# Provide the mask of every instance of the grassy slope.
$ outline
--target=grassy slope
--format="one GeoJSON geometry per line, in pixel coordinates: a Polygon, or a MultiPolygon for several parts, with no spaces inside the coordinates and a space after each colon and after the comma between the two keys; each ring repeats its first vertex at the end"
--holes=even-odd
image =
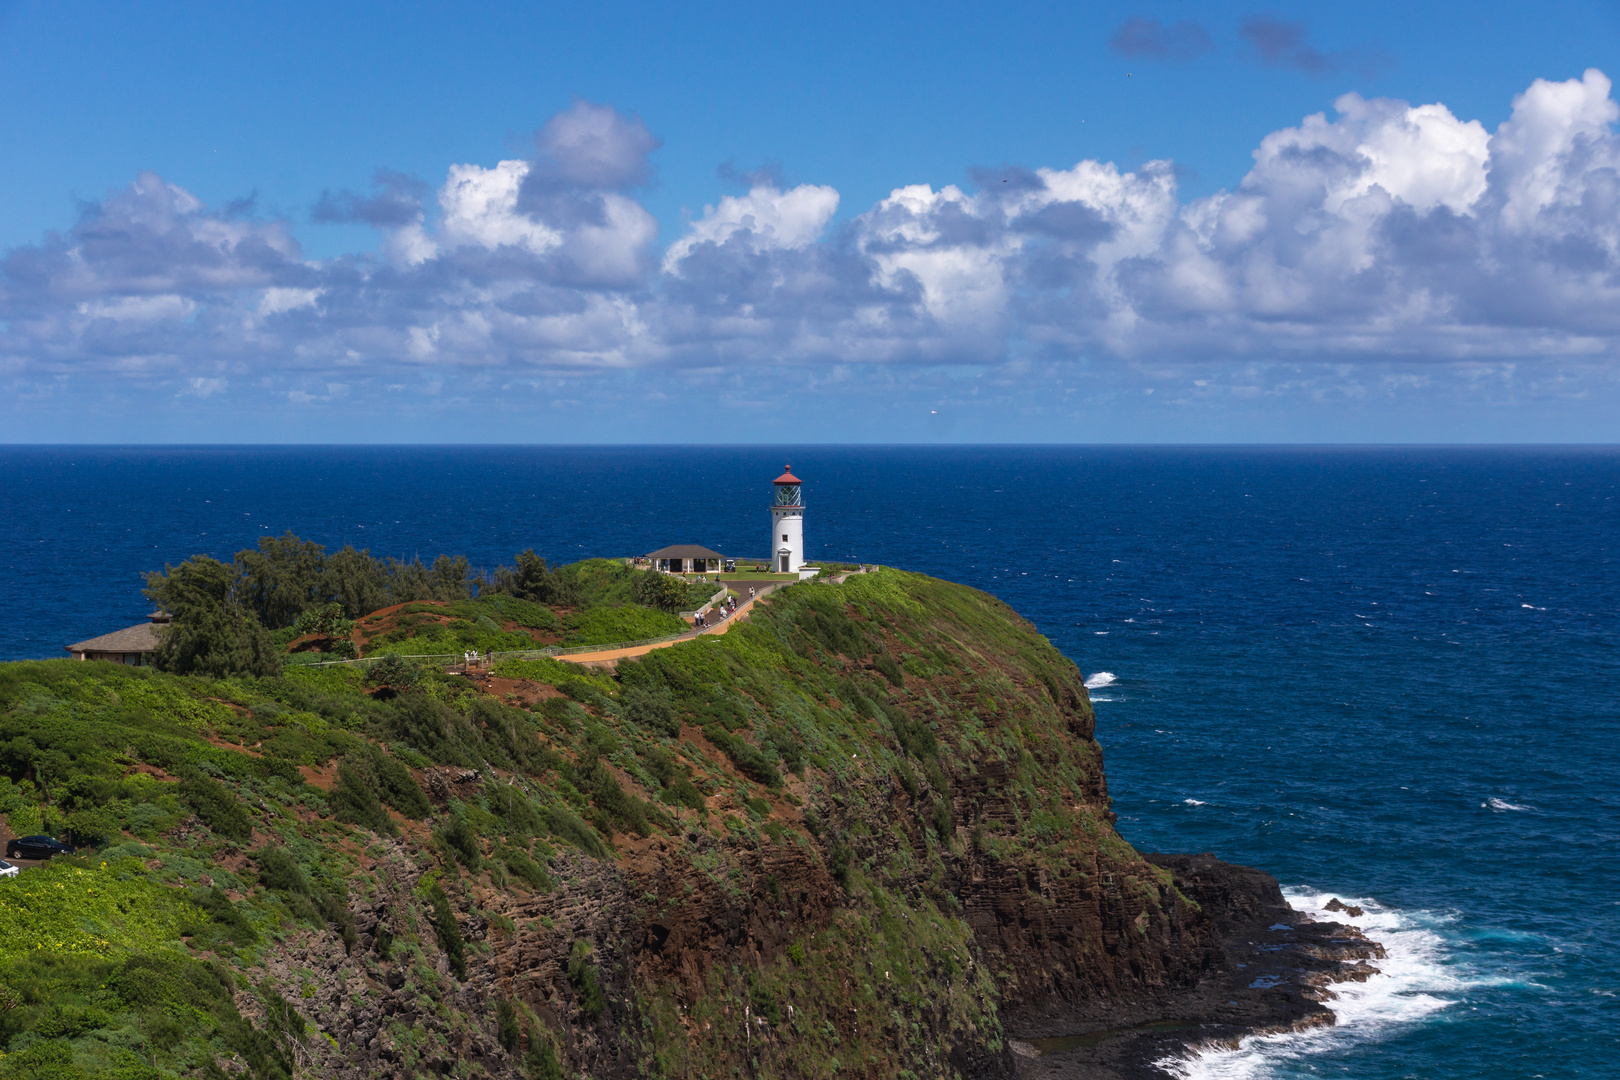
{"type": "MultiPolygon", "coordinates": [[[[531,649],[549,645],[572,646],[606,644],[659,637],[682,632],[688,624],[674,615],[635,604],[631,596],[632,571],[619,561],[594,558],[560,568],[558,574],[575,582],[584,601],[579,608],[553,608],[499,594],[451,602],[428,601],[407,604],[358,620],[367,655],[458,655],[472,649],[482,653],[531,649]]],[[[716,587],[693,586],[689,592],[706,600],[716,587]]]]}
{"type": "MultiPolygon", "coordinates": [[[[1001,1045],[997,1002],[1020,978],[977,944],[957,892],[964,859],[1049,869],[1123,867],[1129,887],[1153,893],[1153,874],[1112,831],[1079,674],[1047,642],[992,597],[919,576],[887,571],[839,585],[795,585],[726,635],[658,651],[610,676],[547,660],[508,665],[501,674],[558,685],[566,692],[521,711],[428,669],[419,692],[374,701],[355,670],[291,670],[280,679],[211,681],[72,660],[0,665],[0,808],[14,824],[49,819],[106,836],[104,850],[0,884],[0,939],[25,943],[0,955],[0,980],[19,1002],[0,1016],[0,1075],[34,1075],[53,1054],[59,1068],[186,1076],[233,1057],[261,1076],[345,1064],[341,993],[326,1013],[333,978],[380,985],[386,969],[406,971],[400,992],[430,1004],[439,1021],[396,1028],[401,1071],[459,1055],[472,1073],[547,1075],[547,1051],[594,1073],[828,1075],[857,1062],[873,1076],[932,1075],[1001,1045]],[[586,930],[573,943],[579,955],[549,1000],[520,1000],[509,1018],[515,1050],[469,1059],[450,1045],[497,1031],[494,990],[473,1011],[439,958],[464,951],[474,985],[501,955],[547,937],[552,913],[604,857],[634,886],[620,919],[690,933],[715,911],[739,912],[756,927],[750,945],[690,950],[678,971],[635,959],[622,933],[586,930]],[[421,793],[398,788],[398,765],[479,770],[419,823],[421,793]],[[290,950],[329,940],[337,973],[298,969],[290,950]],[[465,943],[441,913],[459,909],[496,927],[486,941],[465,943]],[[539,919],[520,924],[500,912],[520,909],[539,919]],[[744,1034],[743,1016],[768,1022],[744,1034]]],[[[612,574],[602,573],[592,595],[611,603],[612,574]]]]}

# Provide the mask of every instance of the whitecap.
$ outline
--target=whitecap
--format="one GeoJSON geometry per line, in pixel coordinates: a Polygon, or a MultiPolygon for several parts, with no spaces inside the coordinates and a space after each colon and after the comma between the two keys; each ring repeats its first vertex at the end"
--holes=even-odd
{"type": "Polygon", "coordinates": [[[1388,909],[1370,899],[1288,888],[1284,893],[1292,907],[1320,921],[1334,921],[1356,926],[1386,948],[1387,958],[1371,962],[1380,972],[1362,983],[1346,982],[1332,985],[1337,997],[1325,1004],[1335,1013],[1336,1026],[1299,1032],[1244,1037],[1236,1048],[1199,1049],[1184,1057],[1162,1059],[1155,1064],[1182,1080],[1254,1080],[1313,1069],[1309,1059],[1327,1053],[1341,1053],[1358,1043],[1376,1042],[1450,1007],[1470,984],[1447,963],[1446,942],[1439,930],[1450,918],[1426,912],[1407,913],[1388,909]],[[1324,905],[1338,895],[1345,904],[1363,909],[1361,917],[1326,911],[1324,905]]]}
{"type": "Polygon", "coordinates": [[[1204,801],[1198,800],[1189,797],[1182,800],[1185,805],[1194,806],[1203,806],[1208,804],[1204,801]]]}
{"type": "Polygon", "coordinates": [[[1515,804],[1492,796],[1487,801],[1480,804],[1481,808],[1485,808],[1500,812],[1505,811],[1532,811],[1533,807],[1526,805],[1515,804]]]}
{"type": "Polygon", "coordinates": [[[1112,672],[1102,671],[1095,673],[1084,681],[1083,686],[1088,689],[1098,689],[1109,686],[1116,682],[1116,677],[1112,672]]]}

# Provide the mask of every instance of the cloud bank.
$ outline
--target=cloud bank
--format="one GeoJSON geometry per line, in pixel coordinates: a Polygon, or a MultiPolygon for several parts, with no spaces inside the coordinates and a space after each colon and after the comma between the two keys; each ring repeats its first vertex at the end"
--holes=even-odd
{"type": "MultiPolygon", "coordinates": [[[[292,401],[341,397],[351,385],[481,372],[567,376],[643,369],[721,371],[788,366],[829,373],[863,365],[1016,367],[1082,359],[1095,366],[1291,358],[1338,363],[1574,359],[1611,367],[1620,344],[1620,142],[1609,78],[1595,69],[1567,82],[1535,81],[1494,133],[1437,105],[1343,95],[1334,109],[1264,137],[1241,184],[1184,202],[1168,160],[1125,171],[1105,161],[978,174],[972,187],[907,185],[841,221],[839,192],[821,184],[782,185],[771,171],[751,176],[747,192],[719,197],[659,251],[658,224],[638,199],[659,143],[638,117],[582,101],[545,123],[528,158],[451,165],[435,193],[417,179],[380,171],[371,192],[328,191],[311,210],[314,221],[361,222],[383,230],[379,250],[323,260],[305,258],[289,222],[255,217],[250,206],[207,207],[172,179],[142,173],[124,190],[85,208],[69,230],[6,252],[0,262],[0,367],[16,384],[75,378],[155,381],[201,399],[234,386],[280,386],[292,401]]],[[[1176,57],[1203,48],[1196,34],[1141,26],[1119,47],[1176,57]]],[[[1316,61],[1269,37],[1256,45],[1297,66],[1316,61]]]]}

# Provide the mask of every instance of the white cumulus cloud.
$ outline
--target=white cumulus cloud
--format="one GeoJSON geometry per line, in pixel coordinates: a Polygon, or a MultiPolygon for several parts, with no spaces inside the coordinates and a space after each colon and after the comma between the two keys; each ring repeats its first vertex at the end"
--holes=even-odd
{"type": "Polygon", "coordinates": [[[271,372],[304,386],[340,368],[352,399],[369,383],[396,385],[402,364],[452,386],[468,368],[577,374],[666,364],[717,373],[788,363],[846,380],[852,365],[953,364],[1012,372],[1078,358],[1119,367],[1287,358],[1347,364],[1392,360],[1515,365],[1520,381],[1542,359],[1576,358],[1590,370],[1614,370],[1620,351],[1620,116],[1608,77],[1595,69],[1574,80],[1533,82],[1494,131],[1439,104],[1340,96],[1333,109],[1264,136],[1248,173],[1224,191],[1185,201],[1168,160],[1128,169],[1088,159],[1063,167],[1010,168],[958,185],[901,184],[864,211],[835,223],[841,197],[831,186],[756,180],[747,192],[719,197],[658,253],[658,223],[638,198],[659,142],[636,116],[582,101],[554,117],[535,135],[533,157],[448,165],[434,221],[422,211],[429,184],[380,170],[371,194],[325,192],[315,219],[367,223],[385,234],[379,251],[305,260],[288,223],[206,205],[179,185],[149,173],[84,211],[73,227],[0,257],[0,354],[12,376],[41,378],[78,370],[167,379],[221,396],[271,372]]]}
{"type": "Polygon", "coordinates": [[[691,225],[687,233],[672,244],[666,253],[663,266],[667,273],[679,274],[681,262],[700,244],[720,245],[735,240],[755,252],[773,249],[798,249],[814,243],[836,212],[839,202],[839,192],[828,186],[803,184],[784,191],[768,185],[755,186],[744,196],[724,196],[717,205],[706,206],[703,215],[691,225]]]}

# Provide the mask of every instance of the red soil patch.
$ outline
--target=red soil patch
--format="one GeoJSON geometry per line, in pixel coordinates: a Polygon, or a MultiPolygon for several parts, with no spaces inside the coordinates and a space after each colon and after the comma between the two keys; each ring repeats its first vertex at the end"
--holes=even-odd
{"type": "Polygon", "coordinates": [[[336,782],[337,764],[335,761],[321,767],[299,766],[299,772],[303,775],[305,782],[322,790],[328,792],[332,790],[336,782]]]}
{"type": "Polygon", "coordinates": [[[249,747],[223,739],[211,732],[203,737],[214,747],[225,749],[255,757],[263,757],[262,752],[255,748],[263,743],[254,743],[254,748],[249,747]]]}
{"type": "Polygon", "coordinates": [[[477,681],[481,689],[503,701],[529,707],[545,699],[564,696],[560,691],[549,685],[531,680],[509,678],[494,676],[487,676],[477,681]]]}

